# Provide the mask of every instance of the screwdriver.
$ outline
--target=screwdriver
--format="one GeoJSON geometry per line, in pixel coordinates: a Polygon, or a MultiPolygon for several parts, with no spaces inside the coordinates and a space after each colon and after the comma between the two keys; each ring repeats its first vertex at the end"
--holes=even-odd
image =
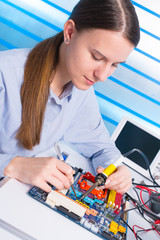
{"type": "MultiPolygon", "coordinates": [[[[56,151],[57,155],[61,161],[64,161],[64,159],[60,148],[57,142],[56,142],[54,146],[56,151]]],[[[77,200],[77,197],[73,184],[71,184],[71,187],[76,197],[77,200]]]]}
{"type": "Polygon", "coordinates": [[[83,194],[79,200],[80,201],[81,201],[90,193],[91,193],[92,190],[98,186],[102,186],[105,185],[106,180],[112,173],[116,171],[117,166],[119,166],[122,162],[124,160],[124,156],[121,155],[115,162],[109,165],[109,166],[105,168],[103,172],[96,175],[95,179],[95,183],[83,194]]]}

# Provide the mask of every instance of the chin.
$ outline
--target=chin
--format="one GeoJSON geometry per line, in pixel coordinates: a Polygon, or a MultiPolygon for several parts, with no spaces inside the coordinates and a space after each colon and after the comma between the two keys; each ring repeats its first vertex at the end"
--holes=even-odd
{"type": "Polygon", "coordinates": [[[75,85],[76,88],[80,90],[83,90],[84,91],[89,89],[91,87],[89,86],[83,86],[75,85]]]}

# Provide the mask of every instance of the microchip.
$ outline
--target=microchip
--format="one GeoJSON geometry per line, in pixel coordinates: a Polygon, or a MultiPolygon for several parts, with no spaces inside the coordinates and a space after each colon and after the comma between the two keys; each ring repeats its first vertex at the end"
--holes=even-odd
{"type": "Polygon", "coordinates": [[[96,224],[94,223],[96,222],[91,219],[90,218],[88,222],[92,224],[96,224]]]}

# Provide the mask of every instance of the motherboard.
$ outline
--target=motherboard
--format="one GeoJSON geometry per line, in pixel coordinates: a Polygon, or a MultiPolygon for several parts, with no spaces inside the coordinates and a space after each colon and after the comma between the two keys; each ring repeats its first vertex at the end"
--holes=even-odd
{"type": "Polygon", "coordinates": [[[35,186],[30,189],[28,193],[30,196],[37,200],[41,203],[52,209],[78,224],[82,227],[90,231],[103,239],[114,240],[126,240],[127,227],[124,222],[128,221],[127,213],[121,214],[126,210],[128,201],[126,200],[125,195],[120,194],[113,190],[108,190],[106,189],[102,190],[98,188],[93,189],[82,201],[79,200],[84,193],[95,183],[95,177],[89,172],[83,172],[83,169],[79,168],[74,168],[75,172],[74,177],[74,184],[73,184],[77,197],[75,195],[72,188],[59,191],[52,187],[52,190],[49,194],[39,188],[35,186]]]}

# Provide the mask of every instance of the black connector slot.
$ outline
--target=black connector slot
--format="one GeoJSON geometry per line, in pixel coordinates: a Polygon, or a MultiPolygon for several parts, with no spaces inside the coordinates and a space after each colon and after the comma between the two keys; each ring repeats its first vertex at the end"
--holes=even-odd
{"type": "Polygon", "coordinates": [[[76,214],[72,212],[68,212],[68,216],[75,220],[75,221],[80,222],[81,218],[81,217],[76,214]]]}
{"type": "Polygon", "coordinates": [[[112,236],[108,233],[104,231],[103,231],[101,235],[108,240],[116,240],[118,239],[112,236]]]}
{"type": "Polygon", "coordinates": [[[56,206],[57,210],[68,216],[78,222],[81,220],[81,217],[76,214],[72,212],[68,212],[70,211],[64,207],[60,205],[61,206],[56,206]]]}
{"type": "Polygon", "coordinates": [[[64,214],[68,215],[69,212],[68,209],[67,209],[64,207],[60,205],[61,206],[56,206],[57,210],[58,210],[64,214]]]}

